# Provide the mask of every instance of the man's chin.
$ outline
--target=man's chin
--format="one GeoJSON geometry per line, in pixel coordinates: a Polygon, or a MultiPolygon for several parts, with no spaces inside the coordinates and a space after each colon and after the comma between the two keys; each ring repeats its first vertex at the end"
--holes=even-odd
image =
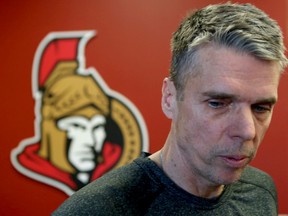
{"type": "Polygon", "coordinates": [[[231,170],[228,172],[223,173],[221,174],[219,179],[221,182],[220,184],[224,185],[228,185],[236,182],[240,179],[244,169],[246,168],[244,166],[243,168],[235,170],[231,170]]]}

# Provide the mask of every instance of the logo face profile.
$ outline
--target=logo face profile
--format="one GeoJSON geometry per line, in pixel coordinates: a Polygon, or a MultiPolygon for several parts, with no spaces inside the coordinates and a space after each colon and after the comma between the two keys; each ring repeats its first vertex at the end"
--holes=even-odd
{"type": "Polygon", "coordinates": [[[14,167],[21,173],[33,179],[55,187],[70,195],[80,188],[99,177],[110,170],[117,168],[130,162],[140,155],[142,151],[148,151],[148,135],[144,121],[136,107],[125,97],[119,93],[110,89],[97,71],[93,68],[85,68],[85,48],[89,40],[96,35],[96,31],[78,31],[74,32],[54,32],[47,35],[39,45],[34,58],[32,76],[32,87],[35,104],[35,137],[23,140],[11,153],[11,161],[14,167]]]}

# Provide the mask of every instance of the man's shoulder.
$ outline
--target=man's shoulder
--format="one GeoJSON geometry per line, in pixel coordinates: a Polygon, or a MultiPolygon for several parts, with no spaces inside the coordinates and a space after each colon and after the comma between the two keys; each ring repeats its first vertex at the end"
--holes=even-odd
{"type": "Polygon", "coordinates": [[[139,158],[134,161],[133,162],[110,171],[101,177],[97,179],[82,189],[84,191],[89,191],[90,195],[93,191],[93,193],[97,193],[98,196],[100,192],[101,193],[113,193],[117,191],[118,195],[120,193],[119,192],[123,191],[127,192],[134,185],[138,185],[142,182],[147,182],[143,180],[147,178],[146,170],[142,169],[141,165],[145,163],[145,159],[139,158]]]}
{"type": "Polygon", "coordinates": [[[133,162],[121,167],[111,171],[104,175],[100,178],[96,180],[88,186],[86,187],[89,188],[93,188],[93,190],[101,192],[110,192],[114,193],[116,189],[117,193],[122,192],[122,191],[126,193],[130,191],[128,190],[133,190],[135,193],[138,187],[135,187],[140,185],[143,187],[147,187],[146,185],[149,181],[148,182],[149,176],[147,171],[145,168],[149,163],[149,159],[141,158],[139,158],[134,161],[133,162]]]}
{"type": "Polygon", "coordinates": [[[122,213],[124,209],[133,213],[136,208],[142,208],[142,206],[136,206],[140,203],[144,203],[139,201],[140,199],[145,200],[149,196],[154,193],[157,188],[151,181],[151,179],[145,167],[148,167],[151,162],[149,159],[141,157],[129,164],[109,172],[81,189],[64,202],[55,213],[55,215],[61,215],[62,213],[73,212],[73,213],[80,212],[89,214],[89,213],[101,210],[101,215],[109,215],[122,213]]]}
{"type": "Polygon", "coordinates": [[[277,194],[275,185],[273,180],[272,177],[265,172],[261,170],[251,166],[247,166],[242,175],[239,181],[240,183],[252,186],[253,187],[258,189],[259,190],[265,191],[265,192],[270,194],[276,201],[277,199],[277,194]]]}

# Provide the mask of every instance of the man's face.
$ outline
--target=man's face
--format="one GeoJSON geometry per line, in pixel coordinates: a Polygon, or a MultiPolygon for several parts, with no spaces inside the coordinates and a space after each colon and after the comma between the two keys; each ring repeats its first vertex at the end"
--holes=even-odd
{"type": "Polygon", "coordinates": [[[226,48],[219,48],[207,47],[200,50],[199,67],[200,73],[195,77],[189,78],[184,91],[184,100],[176,102],[175,111],[172,118],[173,122],[172,127],[175,133],[175,143],[184,160],[189,169],[198,180],[202,180],[210,185],[229,184],[239,179],[244,168],[254,157],[268,127],[272,116],[273,106],[277,99],[277,91],[280,73],[278,65],[274,63],[259,60],[249,55],[237,53],[234,50],[226,48]]]}

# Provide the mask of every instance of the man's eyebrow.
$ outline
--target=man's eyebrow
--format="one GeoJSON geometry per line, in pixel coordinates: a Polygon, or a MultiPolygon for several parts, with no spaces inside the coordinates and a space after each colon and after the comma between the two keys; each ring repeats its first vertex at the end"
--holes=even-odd
{"type": "Polygon", "coordinates": [[[205,92],[201,95],[208,97],[216,99],[237,99],[238,97],[236,95],[232,94],[225,93],[221,92],[209,91],[207,92],[205,92]]]}
{"type": "Polygon", "coordinates": [[[256,101],[255,104],[261,104],[261,103],[265,104],[269,104],[273,105],[277,102],[277,98],[275,97],[272,97],[268,98],[263,98],[256,101]]]}

